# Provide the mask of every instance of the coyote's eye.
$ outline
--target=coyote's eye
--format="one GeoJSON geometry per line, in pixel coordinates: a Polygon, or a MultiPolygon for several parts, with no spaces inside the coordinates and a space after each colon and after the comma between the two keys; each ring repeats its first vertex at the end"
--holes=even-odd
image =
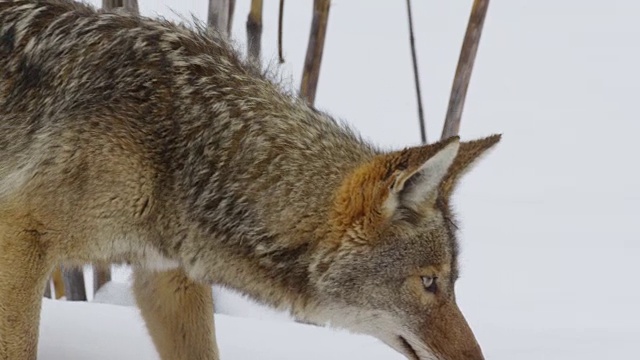
{"type": "Polygon", "coordinates": [[[432,293],[435,293],[437,289],[436,279],[438,279],[435,277],[423,276],[422,278],[422,282],[426,290],[432,293]]]}

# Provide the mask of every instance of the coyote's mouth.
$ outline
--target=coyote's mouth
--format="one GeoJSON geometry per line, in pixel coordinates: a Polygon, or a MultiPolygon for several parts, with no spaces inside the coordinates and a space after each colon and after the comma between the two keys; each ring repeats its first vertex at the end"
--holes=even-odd
{"type": "Polygon", "coordinates": [[[420,360],[420,358],[417,353],[411,345],[404,337],[400,336],[399,335],[399,340],[402,345],[403,349],[405,350],[405,354],[410,357],[410,360],[420,360]]]}

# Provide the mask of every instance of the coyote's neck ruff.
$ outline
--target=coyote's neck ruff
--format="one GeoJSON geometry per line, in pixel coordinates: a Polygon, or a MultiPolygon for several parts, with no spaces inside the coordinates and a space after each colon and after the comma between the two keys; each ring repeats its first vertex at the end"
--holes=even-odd
{"type": "Polygon", "coordinates": [[[135,295],[162,359],[218,359],[212,320],[211,283],[226,285],[272,306],[289,310],[299,319],[322,324],[327,323],[375,336],[412,359],[482,359],[482,354],[454,299],[454,284],[457,277],[457,248],[449,198],[459,178],[476,159],[499,140],[499,135],[462,144],[456,137],[431,145],[389,152],[374,148],[344,126],[285,91],[239,57],[232,47],[218,36],[166,22],[128,15],[101,12],[68,0],[0,2],[0,359],[35,359],[40,301],[49,272],[57,265],[127,261],[135,268],[135,295]]]}

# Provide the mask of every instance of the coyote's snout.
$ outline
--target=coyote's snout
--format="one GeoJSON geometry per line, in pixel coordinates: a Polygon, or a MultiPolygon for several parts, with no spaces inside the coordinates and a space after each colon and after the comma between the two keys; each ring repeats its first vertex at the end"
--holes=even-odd
{"type": "Polygon", "coordinates": [[[424,318],[423,323],[413,329],[405,336],[399,336],[396,344],[389,344],[412,360],[449,359],[457,359],[480,360],[484,359],[482,352],[474,336],[465,319],[453,299],[443,299],[441,303],[436,303],[424,318]]]}
{"type": "Polygon", "coordinates": [[[455,300],[454,286],[458,276],[456,226],[449,202],[457,182],[479,157],[499,141],[499,135],[465,143],[456,138],[393,152],[379,150],[342,125],[288,93],[246,62],[219,36],[133,15],[104,13],[68,0],[0,2],[0,360],[36,359],[39,314],[44,286],[53,268],[62,264],[129,262],[134,270],[134,294],[161,359],[218,360],[210,285],[214,283],[233,288],[261,302],[288,311],[303,321],[342,327],[375,336],[413,360],[447,360],[482,359],[482,353],[455,300]]]}

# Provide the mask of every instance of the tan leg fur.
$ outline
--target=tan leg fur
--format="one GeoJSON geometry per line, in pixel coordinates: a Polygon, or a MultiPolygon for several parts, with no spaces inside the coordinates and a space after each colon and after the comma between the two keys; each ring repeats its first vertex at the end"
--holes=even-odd
{"type": "Polygon", "coordinates": [[[163,360],[185,359],[196,360],[219,360],[219,354],[215,339],[213,316],[213,300],[210,286],[196,283],[188,278],[183,270],[172,270],[164,272],[154,272],[141,269],[135,269],[134,291],[137,302],[147,326],[160,355],[163,360]]]}
{"type": "Polygon", "coordinates": [[[40,308],[45,286],[51,267],[41,241],[42,234],[28,227],[7,225],[6,220],[0,217],[0,360],[14,359],[29,360],[36,360],[40,308]]]}

